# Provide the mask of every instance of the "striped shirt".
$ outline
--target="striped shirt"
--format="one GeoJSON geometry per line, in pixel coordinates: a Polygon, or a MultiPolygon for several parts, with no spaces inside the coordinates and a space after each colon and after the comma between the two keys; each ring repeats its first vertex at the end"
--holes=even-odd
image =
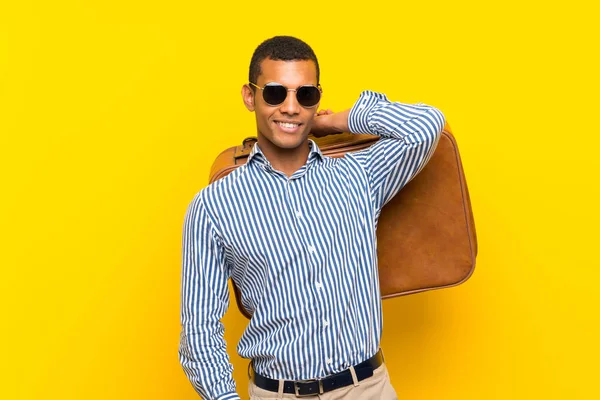
{"type": "Polygon", "coordinates": [[[382,308],[378,275],[376,229],[381,209],[427,162],[435,149],[445,122],[443,114],[435,108],[423,104],[411,105],[389,101],[385,95],[365,90],[351,109],[348,122],[350,132],[378,135],[382,138],[369,148],[337,158],[324,156],[314,141],[309,140],[310,152],[306,163],[290,177],[274,169],[256,143],[248,158],[247,163],[203,189],[192,199],[185,216],[182,247],[182,327],[179,356],[183,369],[199,394],[206,399],[239,399],[223,337],[224,328],[220,320],[229,306],[228,277],[232,279],[241,292],[242,305],[253,315],[237,346],[239,356],[252,360],[257,373],[275,379],[298,380],[321,378],[342,371],[371,357],[378,351],[382,332],[382,308]]]}

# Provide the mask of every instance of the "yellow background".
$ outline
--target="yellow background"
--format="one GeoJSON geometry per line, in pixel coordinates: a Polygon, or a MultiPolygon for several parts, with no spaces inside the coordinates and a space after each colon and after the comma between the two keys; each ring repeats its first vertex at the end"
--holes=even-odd
{"type": "MultiPolygon", "coordinates": [[[[475,275],[459,287],[384,301],[384,347],[394,385],[401,399],[589,399],[598,394],[598,255],[599,197],[597,13],[584,2],[411,2],[303,2],[101,1],[4,1],[0,7],[0,44],[1,298],[0,399],[197,399],[178,362],[181,229],[185,210],[195,193],[207,184],[210,164],[220,151],[255,133],[253,114],[246,112],[239,95],[253,50],[263,40],[279,33],[299,36],[312,46],[321,62],[324,107],[339,110],[351,106],[362,89],[382,90],[392,100],[433,104],[445,113],[459,144],[472,199],[480,247],[475,275]]],[[[246,322],[233,304],[224,320],[239,393],[246,398],[245,362],[234,351],[246,322]]]]}

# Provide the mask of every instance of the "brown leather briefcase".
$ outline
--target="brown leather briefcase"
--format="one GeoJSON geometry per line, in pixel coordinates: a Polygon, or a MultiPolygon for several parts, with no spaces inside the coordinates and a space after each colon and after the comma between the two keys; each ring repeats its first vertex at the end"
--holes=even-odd
{"type": "MultiPolygon", "coordinates": [[[[458,285],[468,279],[474,270],[477,251],[476,235],[469,195],[456,142],[447,123],[438,145],[428,164],[395,196],[382,209],[377,230],[379,275],[382,299],[458,285]]],[[[310,136],[317,144],[325,156],[340,157],[349,152],[363,149],[378,141],[379,137],[374,135],[344,133],[317,138],[310,136]]],[[[213,163],[210,174],[210,183],[225,176],[239,166],[244,164],[255,142],[255,136],[244,139],[242,146],[234,146],[222,152],[213,163]]],[[[239,290],[234,286],[238,308],[247,318],[251,317],[242,305],[239,290]]]]}

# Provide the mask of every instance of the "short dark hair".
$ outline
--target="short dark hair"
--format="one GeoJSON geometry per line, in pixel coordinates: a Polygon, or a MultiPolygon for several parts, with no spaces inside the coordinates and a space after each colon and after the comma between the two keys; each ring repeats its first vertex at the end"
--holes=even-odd
{"type": "MultiPolygon", "coordinates": [[[[298,60],[312,60],[316,65],[317,85],[319,82],[320,72],[317,58],[311,47],[300,39],[289,36],[276,36],[262,42],[255,50],[252,57],[249,70],[249,82],[256,84],[258,78],[262,71],[260,65],[263,60],[267,59],[287,61],[298,60]]],[[[254,86],[251,86],[254,91],[254,86]]]]}

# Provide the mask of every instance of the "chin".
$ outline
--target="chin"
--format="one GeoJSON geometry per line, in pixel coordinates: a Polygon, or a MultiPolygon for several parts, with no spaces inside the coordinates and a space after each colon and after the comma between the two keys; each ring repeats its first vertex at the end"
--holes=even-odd
{"type": "Polygon", "coordinates": [[[291,150],[297,148],[306,142],[308,136],[308,132],[299,132],[292,134],[281,132],[275,132],[271,131],[269,135],[262,135],[276,147],[282,149],[286,149],[291,150]]]}
{"type": "Polygon", "coordinates": [[[307,136],[303,135],[294,136],[290,135],[289,137],[275,137],[272,143],[276,146],[283,149],[294,149],[302,145],[306,140],[307,136]]]}

